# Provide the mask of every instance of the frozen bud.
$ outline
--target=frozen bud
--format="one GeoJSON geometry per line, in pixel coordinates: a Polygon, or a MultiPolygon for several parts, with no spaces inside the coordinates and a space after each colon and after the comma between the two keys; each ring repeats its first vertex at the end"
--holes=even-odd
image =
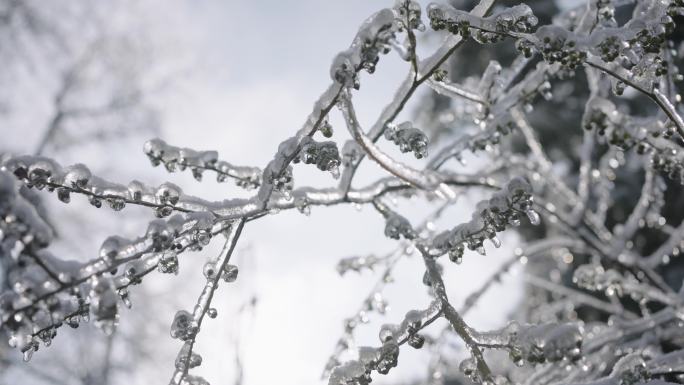
{"type": "Polygon", "coordinates": [[[167,251],[162,254],[159,260],[158,267],[158,271],[162,273],[166,273],[177,274],[178,272],[178,259],[177,254],[173,251],[167,251]]]}
{"type": "Polygon", "coordinates": [[[213,280],[216,276],[218,274],[216,265],[212,262],[206,262],[203,268],[203,273],[206,279],[211,280],[213,280]]]}
{"type": "Polygon", "coordinates": [[[124,207],[125,209],[125,200],[121,198],[107,198],[106,200],[111,209],[115,211],[121,211],[124,207]]]}
{"type": "Polygon", "coordinates": [[[397,13],[397,20],[402,30],[407,29],[423,31],[425,28],[421,20],[421,6],[417,1],[411,0],[396,0],[394,7],[394,11],[397,13]]]}
{"type": "Polygon", "coordinates": [[[422,131],[414,127],[411,122],[407,121],[398,125],[388,124],[384,134],[386,139],[391,141],[399,146],[400,151],[404,153],[409,152],[413,152],[415,157],[418,159],[424,158],[427,154],[428,138],[422,131]]]}
{"type": "Polygon", "coordinates": [[[146,268],[143,261],[139,260],[134,260],[124,265],[124,277],[129,280],[129,284],[133,285],[138,284],[142,281],[142,277],[145,273],[146,268]]]}
{"type": "Polygon", "coordinates": [[[480,374],[477,367],[475,360],[471,358],[464,359],[459,365],[459,370],[472,381],[477,384],[482,383],[482,379],[480,378],[480,374]]]}
{"type": "Polygon", "coordinates": [[[574,324],[566,323],[568,324],[551,324],[522,326],[516,334],[512,335],[512,340],[510,345],[519,352],[525,360],[532,363],[555,362],[565,359],[575,360],[580,357],[583,338],[580,328],[574,324]]]}
{"type": "Polygon", "coordinates": [[[380,357],[377,363],[377,371],[381,374],[385,374],[389,373],[390,369],[396,367],[398,363],[399,347],[396,343],[392,341],[388,341],[383,344],[380,353],[380,357]]]}
{"type": "Polygon", "coordinates": [[[47,158],[37,157],[31,160],[33,161],[29,164],[27,178],[28,182],[38,189],[42,189],[50,182],[51,178],[60,167],[51,160],[47,158]]]}
{"type": "Polygon", "coordinates": [[[339,53],[334,59],[330,69],[330,75],[332,79],[345,87],[359,89],[360,85],[357,74],[355,61],[353,56],[354,52],[350,49],[339,53]]]}
{"type": "Polygon", "coordinates": [[[161,157],[164,151],[164,148],[167,146],[165,142],[160,139],[156,138],[148,141],[144,143],[143,148],[143,152],[150,157],[157,157],[155,158],[161,157]]]}
{"type": "Polygon", "coordinates": [[[167,182],[161,185],[160,185],[155,194],[157,198],[161,204],[169,205],[173,206],[179,201],[182,191],[179,187],[171,183],[167,182]]]}
{"type": "Polygon", "coordinates": [[[528,181],[521,177],[515,177],[509,181],[506,187],[510,195],[514,198],[522,196],[527,196],[531,194],[532,188],[528,181]]]}
{"type": "Polygon", "coordinates": [[[344,258],[339,261],[337,265],[336,269],[340,275],[345,275],[348,271],[352,271],[361,272],[365,268],[371,270],[375,267],[375,265],[382,261],[382,259],[372,255],[365,256],[344,258]]]}
{"type": "Polygon", "coordinates": [[[298,156],[294,161],[300,161],[306,164],[315,164],[319,170],[334,172],[340,167],[341,159],[335,142],[330,141],[324,142],[317,142],[309,137],[305,137],[302,141],[302,147],[298,156]]]}
{"type": "Polygon", "coordinates": [[[643,357],[641,352],[637,352],[628,354],[618,360],[613,367],[610,377],[618,380],[620,385],[632,385],[646,382],[651,378],[651,374],[647,368],[647,364],[643,357]]]}
{"type": "Polygon", "coordinates": [[[537,48],[542,54],[546,61],[553,64],[558,62],[565,67],[569,69],[574,69],[584,61],[587,55],[585,47],[580,47],[576,37],[573,33],[566,30],[561,27],[553,25],[546,25],[539,28],[535,34],[539,43],[537,48]]]}
{"type": "Polygon", "coordinates": [[[173,321],[171,326],[170,333],[171,337],[175,339],[186,340],[193,338],[199,330],[199,326],[190,313],[184,310],[179,310],[176,314],[173,321]]]}
{"type": "Polygon", "coordinates": [[[146,236],[152,240],[153,244],[155,250],[159,251],[164,249],[169,248],[174,235],[175,235],[173,231],[168,225],[166,221],[158,219],[150,222],[147,229],[146,236]]]}
{"type": "Polygon", "coordinates": [[[588,102],[582,120],[583,127],[587,130],[592,130],[596,132],[600,135],[604,135],[607,130],[611,129],[614,125],[612,118],[616,110],[616,106],[613,103],[606,99],[597,97],[593,97],[588,102]]]}
{"type": "Polygon", "coordinates": [[[384,343],[394,339],[395,334],[397,333],[398,327],[397,325],[389,324],[384,324],[380,329],[379,336],[380,342],[384,343]]]}
{"type": "Polygon", "coordinates": [[[414,239],[417,235],[413,229],[409,221],[405,218],[397,214],[391,214],[387,216],[385,230],[384,232],[387,237],[393,239],[398,239],[402,236],[406,239],[414,239]]]}
{"type": "Polygon", "coordinates": [[[230,283],[230,282],[234,282],[237,278],[238,274],[238,267],[234,265],[228,264],[224,267],[221,277],[224,281],[230,283]]]}
{"type": "Polygon", "coordinates": [[[422,336],[416,333],[417,334],[411,334],[408,339],[408,343],[412,348],[417,349],[421,349],[424,344],[425,340],[426,339],[422,336]]]}
{"type": "Polygon", "coordinates": [[[390,51],[390,43],[394,38],[397,29],[394,12],[390,9],[382,9],[367,19],[360,28],[350,48],[339,53],[335,58],[330,69],[330,75],[333,80],[348,88],[352,87],[358,89],[360,86],[358,78],[358,71],[364,69],[370,73],[374,72],[380,54],[384,54],[390,51]]]}
{"type": "Polygon", "coordinates": [[[116,256],[131,242],[126,239],[122,237],[118,236],[110,236],[105,240],[100,248],[99,255],[102,259],[108,263],[109,263],[118,257],[116,256]]]}
{"type": "Polygon", "coordinates": [[[127,288],[122,288],[117,291],[120,298],[122,302],[126,307],[130,309],[132,306],[132,302],[130,298],[130,294],[127,288]]]}
{"type": "Polygon", "coordinates": [[[464,252],[464,247],[462,243],[458,243],[455,247],[448,250],[448,256],[451,261],[459,265],[462,261],[464,252]]]}
{"type": "Polygon", "coordinates": [[[272,176],[272,182],[275,190],[279,191],[282,194],[289,196],[294,186],[293,173],[292,166],[287,166],[280,174],[272,176]]]}
{"type": "Polygon", "coordinates": [[[192,344],[189,340],[183,346],[176,357],[175,364],[176,369],[180,371],[187,371],[187,370],[201,365],[202,361],[202,358],[199,354],[192,352],[192,344]]]}
{"type": "Polygon", "coordinates": [[[322,123],[319,129],[319,130],[324,137],[328,138],[332,137],[333,133],[333,128],[329,121],[326,118],[322,123]]]}
{"type": "Polygon", "coordinates": [[[90,171],[85,165],[81,164],[76,164],[65,168],[64,173],[64,184],[72,188],[77,189],[81,189],[86,187],[88,183],[92,176],[90,171]]]}
{"type": "Polygon", "coordinates": [[[113,332],[118,320],[118,309],[117,302],[118,296],[113,287],[111,280],[100,277],[93,277],[90,281],[90,285],[91,289],[89,294],[90,300],[90,310],[95,320],[96,325],[104,332],[109,335],[113,332]]]}
{"type": "Polygon", "coordinates": [[[206,229],[199,229],[194,232],[193,236],[193,240],[199,244],[201,246],[206,246],[210,243],[212,236],[212,232],[206,229]]]}
{"type": "Polygon", "coordinates": [[[621,296],[623,291],[622,284],[625,278],[619,273],[613,269],[604,270],[602,266],[593,264],[586,264],[578,267],[573,274],[573,282],[581,288],[592,291],[602,291],[609,296],[616,294],[621,296]]]}

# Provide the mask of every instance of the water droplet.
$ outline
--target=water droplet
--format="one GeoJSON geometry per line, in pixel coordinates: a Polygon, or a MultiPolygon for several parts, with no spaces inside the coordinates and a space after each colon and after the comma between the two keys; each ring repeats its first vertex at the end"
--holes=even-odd
{"type": "Polygon", "coordinates": [[[23,352],[23,360],[24,362],[28,362],[30,361],[32,357],[34,352],[34,348],[32,347],[29,348],[23,352]]]}
{"type": "Polygon", "coordinates": [[[207,314],[210,318],[215,319],[217,316],[217,309],[213,308],[210,308],[207,310],[207,314]]]}

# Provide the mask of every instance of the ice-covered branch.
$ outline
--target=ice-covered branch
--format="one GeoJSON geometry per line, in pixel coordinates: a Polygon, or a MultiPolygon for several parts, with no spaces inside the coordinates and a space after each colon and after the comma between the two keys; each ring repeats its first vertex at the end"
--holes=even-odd
{"type": "Polygon", "coordinates": [[[194,178],[201,182],[204,171],[212,171],[218,174],[216,178],[218,182],[223,182],[230,178],[236,179],[236,185],[246,188],[259,187],[262,170],[254,167],[235,166],[227,162],[218,159],[218,153],[215,151],[196,151],[191,149],[172,146],[167,144],[160,139],[152,139],[145,143],[143,150],[154,166],[162,164],[169,172],[182,171],[189,167],[194,178]]]}
{"type": "Polygon", "coordinates": [[[487,239],[497,248],[502,246],[495,233],[503,231],[509,226],[520,226],[520,220],[523,215],[534,225],[538,225],[540,221],[539,215],[532,207],[533,200],[531,187],[527,181],[522,178],[514,178],[501,190],[497,192],[488,200],[484,200],[478,203],[470,221],[457,226],[451,230],[445,231],[435,236],[431,243],[430,254],[435,255],[449,254],[449,259],[456,263],[460,263],[465,249],[474,250],[481,254],[485,253],[483,242],[487,239]]]}
{"type": "MultiPolygon", "coordinates": [[[[383,109],[379,117],[373,125],[367,135],[373,142],[377,141],[386,128],[388,123],[391,123],[402,110],[407,102],[422,83],[429,79],[432,75],[465,41],[459,36],[451,36],[445,40],[441,46],[429,57],[418,63],[418,72],[417,74],[410,71],[396,91],[393,98],[383,109]]],[[[359,157],[352,162],[349,166],[345,167],[340,183],[340,187],[345,191],[349,189],[354,175],[360,163],[366,154],[362,153],[359,157]]],[[[484,16],[494,4],[494,0],[481,0],[471,13],[478,16],[484,16]]]]}
{"type": "Polygon", "coordinates": [[[434,191],[438,189],[444,190],[443,184],[439,175],[433,172],[416,170],[406,165],[395,160],[385,153],[380,150],[375,144],[373,140],[366,136],[359,124],[351,100],[351,96],[348,94],[342,96],[340,100],[340,109],[344,115],[347,126],[352,136],[371,158],[393,175],[421,189],[428,191],[434,191]]]}
{"type": "Polygon", "coordinates": [[[179,385],[185,383],[197,383],[201,378],[187,374],[189,370],[201,364],[201,356],[193,352],[195,341],[205,316],[207,315],[212,318],[216,317],[216,309],[210,307],[214,294],[218,287],[220,280],[231,282],[237,278],[237,268],[229,263],[245,222],[243,219],[234,222],[226,232],[226,242],[222,251],[216,259],[208,262],[205,266],[204,271],[206,282],[202,292],[199,297],[192,313],[182,310],[176,313],[171,330],[171,336],[185,342],[179,352],[175,364],[175,370],[169,384],[179,385]]]}
{"type": "Polygon", "coordinates": [[[3,162],[1,167],[14,175],[28,186],[39,190],[56,191],[58,199],[68,204],[71,199],[71,194],[80,194],[86,196],[90,204],[98,208],[105,202],[115,211],[121,211],[128,203],[153,208],[157,216],[161,218],[168,216],[174,211],[186,212],[211,211],[216,205],[198,198],[183,194],[181,188],[171,183],[165,183],[156,188],[151,187],[134,180],[126,186],[108,181],[93,175],[89,169],[83,164],[77,164],[67,167],[63,167],[55,161],[49,158],[32,156],[21,156],[10,158],[3,162]]]}

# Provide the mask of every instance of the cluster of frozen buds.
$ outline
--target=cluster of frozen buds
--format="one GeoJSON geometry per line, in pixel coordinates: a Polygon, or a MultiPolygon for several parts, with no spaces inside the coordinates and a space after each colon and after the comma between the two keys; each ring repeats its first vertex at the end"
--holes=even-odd
{"type": "Polygon", "coordinates": [[[29,190],[20,191],[20,187],[13,176],[0,169],[0,238],[3,255],[11,256],[15,259],[21,251],[27,247],[38,249],[46,247],[52,239],[53,233],[51,227],[42,219],[39,208],[26,195],[30,194],[29,190]]]}
{"type": "Polygon", "coordinates": [[[385,138],[391,141],[399,147],[400,151],[404,153],[409,152],[413,152],[415,156],[418,160],[427,156],[428,138],[420,129],[414,127],[410,120],[396,125],[391,123],[387,124],[384,134],[385,138]]]}
{"type": "Polygon", "coordinates": [[[209,170],[216,172],[218,182],[224,182],[229,178],[234,178],[238,186],[245,188],[253,188],[258,187],[261,183],[261,177],[262,173],[260,169],[253,167],[235,166],[225,161],[218,160],[218,153],[215,151],[198,151],[191,149],[172,146],[160,139],[154,139],[147,141],[144,145],[143,150],[150,160],[153,166],[163,164],[169,172],[182,171],[188,168],[191,170],[193,177],[199,181],[202,180],[203,172],[209,170]]]}
{"type": "Polygon", "coordinates": [[[664,174],[671,180],[684,183],[684,161],[681,156],[681,152],[676,144],[669,140],[676,132],[674,124],[670,122],[665,123],[657,119],[637,117],[618,112],[614,103],[607,99],[593,96],[588,102],[582,120],[583,127],[587,130],[594,131],[600,140],[604,140],[608,144],[618,147],[624,151],[633,149],[640,155],[649,155],[653,169],[664,174]]]}
{"type": "Polygon", "coordinates": [[[604,292],[608,296],[616,295],[621,296],[622,294],[622,282],[624,278],[621,274],[614,270],[610,269],[606,270],[600,265],[586,264],[578,267],[573,274],[573,281],[578,287],[592,291],[604,292]]]}
{"type": "Polygon", "coordinates": [[[487,150],[490,146],[499,144],[503,136],[509,135],[515,129],[516,124],[509,111],[504,111],[496,114],[489,114],[485,120],[480,121],[481,126],[483,126],[484,130],[472,136],[468,141],[468,148],[473,152],[487,150]]]}
{"type": "Polygon", "coordinates": [[[425,27],[422,22],[421,17],[422,9],[420,3],[413,0],[396,0],[394,7],[394,10],[397,15],[397,22],[400,32],[404,29],[424,31],[425,27]]]}
{"type": "Polygon", "coordinates": [[[471,250],[477,250],[481,255],[485,253],[483,242],[488,238],[496,247],[500,247],[500,241],[495,234],[505,230],[507,226],[519,226],[521,215],[525,215],[534,226],[540,224],[540,216],[533,208],[532,186],[523,178],[517,176],[488,200],[483,200],[477,204],[477,208],[469,222],[457,226],[451,230],[445,231],[435,236],[431,245],[438,254],[448,253],[451,261],[461,263],[465,247],[471,250]]]}
{"type": "Polygon", "coordinates": [[[58,198],[65,203],[70,203],[72,193],[84,195],[88,198],[90,205],[100,208],[104,200],[114,211],[120,211],[129,203],[146,205],[154,208],[157,216],[161,218],[170,215],[174,210],[191,211],[183,207],[187,205],[192,206],[202,201],[187,198],[179,187],[171,183],[164,183],[157,188],[153,188],[135,180],[131,182],[126,186],[108,181],[93,175],[87,167],[81,164],[77,164],[67,167],[63,167],[51,159],[37,156],[20,156],[7,158],[2,164],[2,168],[12,173],[28,187],[40,190],[56,191],[58,198]]]}
{"type": "Polygon", "coordinates": [[[379,60],[380,54],[388,54],[393,47],[398,49],[403,59],[408,60],[410,57],[396,41],[396,33],[408,30],[424,30],[421,18],[421,8],[419,3],[413,0],[397,0],[394,7],[382,9],[368,18],[359,29],[349,48],[339,53],[334,59],[330,69],[330,77],[336,82],[346,87],[352,87],[357,89],[361,86],[357,74],[363,69],[369,73],[373,73],[379,60]]]}
{"type": "MultiPolygon", "coordinates": [[[[145,235],[131,240],[116,236],[109,237],[102,243],[98,258],[86,263],[58,259],[45,250],[52,237],[50,228],[41,217],[37,206],[22,196],[15,176],[0,170],[0,239],[2,248],[11,259],[3,262],[3,267],[7,272],[8,284],[12,289],[0,294],[0,327],[10,335],[11,344],[22,351],[27,361],[38,347],[38,340],[50,345],[58,328],[65,324],[75,328],[82,321],[94,320],[95,325],[108,334],[113,332],[119,317],[119,299],[127,307],[131,306],[127,287],[139,283],[144,275],[156,268],[163,273],[176,273],[178,266],[177,254],[186,249],[200,249],[212,238],[213,215],[207,212],[176,214],[166,221],[159,219],[151,222],[145,235]]],[[[5,163],[18,176],[50,185],[55,184],[67,184],[77,192],[88,191],[94,178],[81,167],[76,168],[77,172],[64,172],[54,163],[49,168],[38,158],[16,159],[5,163]]],[[[175,200],[166,189],[159,199],[175,200]]]]}
{"type": "Polygon", "coordinates": [[[343,276],[350,271],[360,272],[365,269],[373,270],[375,266],[385,259],[370,255],[367,256],[362,256],[343,258],[338,262],[336,269],[339,274],[343,276]]]}
{"type": "Polygon", "coordinates": [[[210,261],[205,264],[203,268],[203,274],[208,280],[212,280],[218,276],[222,279],[227,283],[234,282],[237,278],[239,270],[237,266],[230,264],[226,264],[220,271],[217,268],[216,264],[210,261]]]}
{"type": "MultiPolygon", "coordinates": [[[[508,350],[510,359],[518,366],[523,366],[526,362],[530,364],[542,364],[548,362],[568,361],[570,363],[578,360],[581,356],[581,350],[583,339],[582,330],[578,325],[570,323],[556,324],[552,323],[535,325],[521,325],[514,321],[500,330],[485,332],[473,332],[473,338],[479,346],[508,350]]],[[[467,358],[460,363],[459,370],[472,381],[477,384],[490,383],[485,381],[473,358],[467,358]]],[[[495,376],[494,384],[511,384],[504,376],[495,376]]]]}
{"type": "Polygon", "coordinates": [[[526,39],[522,39],[517,45],[518,49],[528,56],[530,55],[531,46],[535,46],[540,51],[545,61],[552,64],[559,63],[563,66],[572,70],[583,63],[586,59],[587,53],[584,48],[578,45],[578,39],[575,34],[555,25],[547,25],[539,28],[534,35],[537,38],[531,42],[526,39]]]}
{"type": "Polygon", "coordinates": [[[345,87],[352,87],[356,89],[360,88],[360,83],[358,79],[358,73],[362,68],[370,73],[374,72],[381,53],[386,55],[391,49],[391,41],[394,40],[397,29],[397,25],[395,22],[395,15],[392,9],[386,8],[374,14],[366,20],[360,28],[350,47],[346,50],[341,52],[336,56],[330,69],[330,75],[332,79],[345,87]]]}
{"type": "Polygon", "coordinates": [[[294,160],[295,163],[300,162],[307,164],[315,164],[318,169],[322,171],[329,171],[335,178],[339,177],[339,167],[341,163],[341,159],[339,153],[336,143],[332,141],[318,142],[310,137],[306,137],[302,140],[301,149],[298,155],[294,160]]]}
{"type": "Polygon", "coordinates": [[[276,176],[274,176],[271,182],[273,185],[275,190],[286,196],[290,196],[294,186],[293,170],[291,166],[287,166],[283,172],[276,176]]]}
{"type": "Polygon", "coordinates": [[[411,310],[407,312],[402,322],[398,325],[392,324],[388,324],[382,325],[379,334],[380,342],[385,343],[393,341],[399,343],[406,342],[415,349],[421,349],[425,341],[425,337],[419,334],[420,330],[441,314],[442,310],[442,303],[435,299],[426,310],[411,310]]]}
{"type": "Polygon", "coordinates": [[[540,27],[534,34],[522,36],[516,43],[517,49],[529,58],[535,49],[541,52],[545,60],[550,63],[559,63],[566,68],[574,69],[585,61],[588,53],[598,56],[605,62],[619,65],[630,71],[639,83],[654,83],[653,79],[663,75],[668,71],[667,64],[660,55],[668,35],[672,33],[675,26],[672,16],[682,13],[682,8],[673,2],[659,1],[639,2],[633,12],[634,18],[621,27],[617,27],[612,19],[613,8],[610,2],[599,1],[596,5],[597,14],[612,21],[605,26],[595,29],[589,34],[576,33],[560,26],[550,25],[540,27]]]}
{"type": "Polygon", "coordinates": [[[445,29],[454,34],[459,34],[466,38],[470,37],[474,29],[474,36],[477,41],[483,43],[494,43],[503,39],[510,33],[528,33],[537,25],[538,19],[533,15],[529,6],[522,4],[509,8],[503,9],[487,17],[478,17],[464,11],[456,9],[448,4],[434,4],[429,5],[427,11],[431,26],[435,30],[445,29]]]}
{"type": "Polygon", "coordinates": [[[573,282],[579,287],[586,290],[597,292],[601,292],[609,297],[614,296],[622,297],[627,296],[642,306],[649,302],[657,302],[669,305],[674,305],[680,301],[671,297],[664,293],[659,289],[653,287],[646,283],[641,281],[628,272],[622,273],[613,269],[604,269],[601,265],[595,264],[586,264],[578,267],[573,274],[573,282]]]}
{"type": "Polygon", "coordinates": [[[522,365],[523,360],[532,363],[556,362],[566,359],[574,361],[581,357],[581,346],[583,341],[582,330],[578,325],[570,323],[558,324],[523,325],[512,322],[503,331],[508,339],[506,346],[512,359],[516,365],[522,365]]]}
{"type": "Polygon", "coordinates": [[[681,152],[673,148],[665,148],[661,149],[651,148],[651,164],[654,169],[665,174],[670,179],[679,182],[680,184],[684,184],[684,162],[681,157],[681,152]]]}
{"type": "Polygon", "coordinates": [[[426,339],[417,332],[432,322],[442,313],[442,303],[434,300],[426,310],[412,310],[406,313],[404,320],[398,325],[387,324],[382,326],[379,335],[382,345],[377,348],[363,346],[358,349],[358,359],[349,361],[334,368],[331,373],[329,380],[329,385],[368,385],[371,381],[371,374],[373,370],[381,374],[386,374],[398,364],[399,345],[408,342],[414,349],[421,349],[426,339]]]}
{"type": "MultiPolygon", "coordinates": [[[[45,291],[55,287],[56,283],[47,273],[36,265],[34,260],[52,240],[52,231],[48,224],[41,218],[38,207],[27,196],[28,190],[21,191],[13,176],[0,170],[0,253],[3,257],[1,263],[8,282],[0,282],[4,286],[13,288],[0,294],[0,327],[10,336],[9,345],[21,351],[26,361],[30,359],[34,351],[39,350],[41,340],[48,346],[55,336],[54,330],[49,327],[51,323],[51,315],[47,307],[38,309],[25,314],[15,313],[15,309],[27,306],[45,291]]],[[[78,303],[68,303],[71,307],[69,311],[79,310],[78,303]]],[[[55,305],[60,306],[59,301],[55,305]]]]}
{"type": "Polygon", "coordinates": [[[333,369],[328,382],[329,385],[368,385],[372,382],[371,374],[373,369],[382,374],[387,374],[391,368],[396,367],[398,363],[399,348],[397,344],[390,341],[378,348],[364,347],[359,348],[359,359],[345,363],[333,369]]]}

